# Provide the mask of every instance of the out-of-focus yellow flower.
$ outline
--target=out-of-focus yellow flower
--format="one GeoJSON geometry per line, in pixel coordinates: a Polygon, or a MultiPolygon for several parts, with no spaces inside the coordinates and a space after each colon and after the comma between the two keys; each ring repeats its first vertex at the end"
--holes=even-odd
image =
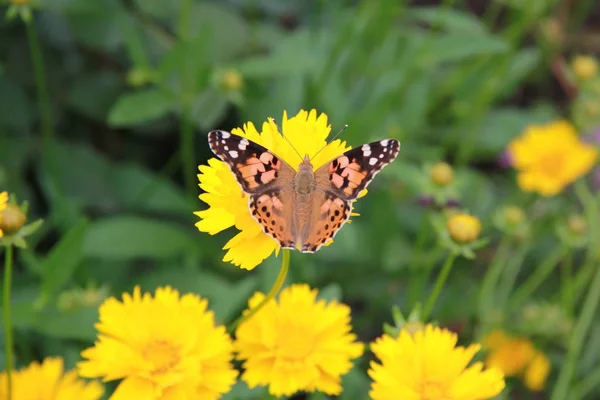
{"type": "Polygon", "coordinates": [[[480,348],[480,344],[472,344],[466,348],[457,345],[457,335],[451,331],[428,325],[422,330],[412,333],[402,330],[397,338],[384,334],[372,344],[371,349],[381,363],[371,361],[369,375],[373,379],[370,395],[373,400],[395,400],[399,399],[422,400],[440,399],[451,400],[479,400],[491,398],[499,394],[505,386],[503,374],[496,368],[483,369],[483,363],[477,362],[469,367],[466,367],[480,348]]]}
{"type": "MultiPolygon", "coordinates": [[[[268,385],[270,393],[275,396],[291,395],[299,391],[318,391],[333,395],[341,393],[341,377],[352,368],[352,361],[363,353],[363,344],[356,342],[356,336],[351,333],[350,316],[350,307],[334,301],[317,300],[317,290],[311,290],[307,284],[295,284],[280,292],[279,301],[271,300],[253,316],[239,326],[236,332],[236,349],[245,369],[242,378],[251,388],[261,385],[268,385]]],[[[264,299],[263,293],[257,293],[249,301],[250,310],[255,307],[264,299]]]]}
{"type": "Polygon", "coordinates": [[[529,339],[520,337],[512,337],[500,330],[496,330],[489,333],[484,340],[488,351],[485,363],[488,367],[494,367],[500,369],[507,376],[521,376],[526,386],[533,391],[538,391],[543,389],[550,371],[551,365],[549,359],[541,351],[537,350],[529,339]]]}
{"type": "MultiPolygon", "coordinates": [[[[199,165],[199,176],[200,186],[206,193],[199,196],[200,200],[208,204],[210,208],[194,213],[202,219],[195,225],[199,230],[213,235],[234,226],[240,232],[223,247],[227,252],[222,261],[230,262],[244,269],[253,269],[274,252],[278,253],[280,246],[273,238],[264,233],[262,228],[251,215],[248,205],[248,197],[242,190],[226,164],[215,158],[208,160],[208,165],[199,165]]],[[[323,113],[317,116],[317,110],[306,111],[302,110],[295,116],[288,119],[286,111],[283,115],[282,128],[284,138],[273,120],[264,123],[260,134],[251,122],[244,125],[243,129],[235,128],[232,132],[266,147],[296,170],[302,160],[293,148],[303,155],[314,155],[323,148],[311,161],[314,168],[318,168],[350,148],[343,142],[337,139],[327,145],[326,139],[332,128],[327,123],[327,116],[323,113]]]]}
{"type": "Polygon", "coordinates": [[[598,72],[598,64],[594,58],[589,56],[577,55],[572,61],[572,67],[573,71],[577,78],[582,80],[586,80],[595,76],[598,72]]]}
{"type": "Polygon", "coordinates": [[[4,236],[4,232],[1,226],[3,218],[3,212],[6,208],[9,196],[8,197],[8,192],[4,191],[0,193],[0,237],[4,236]]]}
{"type": "Polygon", "coordinates": [[[495,348],[489,353],[486,359],[486,365],[497,368],[503,371],[506,376],[514,376],[520,374],[530,362],[535,353],[535,349],[533,345],[528,339],[520,338],[514,338],[507,341],[495,348]]]}
{"type": "Polygon", "coordinates": [[[541,352],[537,351],[526,370],[524,376],[524,384],[532,391],[541,391],[545,387],[548,376],[550,372],[551,366],[550,362],[547,356],[541,352]]]}
{"type": "Polygon", "coordinates": [[[175,400],[184,398],[191,399],[217,399],[230,390],[238,374],[231,364],[233,345],[223,326],[215,326],[213,311],[207,311],[207,301],[194,294],[180,295],[178,291],[168,287],[156,289],[154,299],[149,292],[142,295],[139,287],[134,288],[133,297],[125,292],[122,303],[113,297],[106,300],[100,307],[100,322],[95,326],[100,333],[94,347],[83,350],[82,355],[86,360],[78,364],[80,375],[84,377],[102,377],[107,381],[122,379],[110,400],[148,399],[175,400]]]}
{"type": "Polygon", "coordinates": [[[573,126],[566,121],[558,121],[544,125],[532,125],[528,126],[522,136],[513,140],[509,145],[508,149],[513,165],[518,171],[518,186],[525,191],[533,191],[545,196],[553,196],[561,192],[565,187],[590,171],[597,160],[598,151],[595,147],[580,140],[573,126]]]}
{"type": "MultiPolygon", "coordinates": [[[[62,358],[58,357],[50,357],[45,359],[42,363],[34,362],[27,367],[20,370],[12,372],[12,400],[95,400],[100,399],[104,392],[104,387],[97,381],[87,382],[78,378],[76,369],[64,373],[64,362],[62,358]]],[[[5,372],[0,373],[0,399],[7,399],[6,387],[7,377],[5,372]]]]}
{"type": "Polygon", "coordinates": [[[450,235],[456,242],[463,243],[468,243],[472,242],[478,238],[481,232],[481,223],[478,218],[465,213],[458,213],[449,217],[447,221],[446,226],[450,235]]]}
{"type": "Polygon", "coordinates": [[[431,178],[435,184],[442,186],[446,186],[452,182],[454,176],[454,172],[452,167],[448,163],[442,162],[437,162],[432,166],[430,170],[430,174],[431,178]]]}

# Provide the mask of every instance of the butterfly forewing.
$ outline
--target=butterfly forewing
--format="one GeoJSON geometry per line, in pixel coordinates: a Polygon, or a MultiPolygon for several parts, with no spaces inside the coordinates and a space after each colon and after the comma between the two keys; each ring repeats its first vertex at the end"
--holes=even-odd
{"type": "MultiPolygon", "coordinates": [[[[388,139],[370,143],[350,150],[326,164],[317,171],[318,182],[322,185],[323,177],[327,175],[327,180],[331,190],[340,197],[346,200],[355,200],[358,196],[368,185],[373,180],[374,176],[397,157],[400,147],[400,143],[395,139],[388,139]]],[[[321,189],[327,189],[322,186],[321,189]]]]}
{"type": "Polygon", "coordinates": [[[208,137],[209,145],[214,154],[227,164],[235,176],[243,191],[249,194],[260,193],[273,186],[289,184],[294,175],[293,169],[288,165],[264,147],[243,137],[224,131],[217,130],[209,132],[208,137]]]}

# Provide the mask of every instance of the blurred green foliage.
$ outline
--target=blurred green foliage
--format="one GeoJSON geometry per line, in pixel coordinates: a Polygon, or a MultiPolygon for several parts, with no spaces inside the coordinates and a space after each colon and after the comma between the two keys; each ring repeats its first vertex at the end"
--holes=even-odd
{"type": "MultiPolygon", "coordinates": [[[[516,188],[513,176],[497,165],[505,146],[529,124],[557,119],[567,101],[554,80],[553,61],[561,54],[565,32],[581,32],[587,12],[600,12],[592,1],[574,3],[569,24],[559,19],[561,10],[553,1],[429,2],[246,1],[56,0],[37,3],[0,6],[0,14],[14,15],[0,20],[0,187],[30,202],[29,221],[43,217],[46,222],[30,240],[28,250],[18,251],[13,290],[13,312],[18,366],[48,355],[63,355],[71,367],[96,336],[97,307],[105,295],[118,295],[138,284],[146,291],[166,284],[207,297],[221,324],[234,320],[255,290],[268,291],[278,272],[278,260],[272,257],[251,273],[222,262],[222,247],[231,234],[207,235],[196,231],[193,211],[203,209],[195,176],[198,166],[211,157],[205,133],[216,128],[229,130],[251,120],[258,126],[269,117],[279,120],[284,109],[292,116],[301,108],[327,113],[334,132],[348,123],[343,139],[353,146],[386,137],[396,137],[403,143],[399,158],[378,177],[355,209],[362,215],[343,228],[332,245],[313,255],[293,254],[288,282],[307,282],[327,298],[339,298],[353,307],[353,324],[362,341],[380,336],[384,322],[390,322],[392,304],[408,313],[417,301],[423,301],[434,280],[427,277],[421,292],[410,292],[427,265],[441,265],[443,253],[432,251],[437,245],[436,231],[427,225],[432,213],[416,201],[431,189],[426,166],[443,159],[455,165],[454,200],[484,223],[484,236],[493,242],[473,261],[459,260],[432,317],[461,331],[463,338],[477,338],[481,320],[478,309],[481,281],[503,234],[492,224],[499,208],[515,203],[539,211],[539,204],[516,188]],[[82,289],[98,291],[98,301],[89,305],[72,293],[82,289]],[[562,21],[558,32],[548,32],[548,22],[562,21]]],[[[517,243],[507,258],[524,260],[521,278],[530,274],[555,245],[554,221],[580,209],[571,196],[565,196],[543,203],[544,217],[532,229],[531,253],[521,254],[517,243]]],[[[369,383],[366,373],[357,368],[344,378],[344,399],[365,399],[369,383]]],[[[593,340],[576,375],[581,378],[597,370],[600,341],[593,340]]],[[[553,302],[559,281],[557,273],[536,295],[553,302]]],[[[251,398],[249,390],[239,383],[226,399],[251,398]]],[[[549,345],[550,356],[558,367],[564,360],[564,351],[549,345]]],[[[576,101],[597,100],[599,94],[590,85],[576,101]]],[[[595,127],[584,114],[579,126],[595,127]]],[[[251,392],[264,397],[263,389],[251,392]]]]}

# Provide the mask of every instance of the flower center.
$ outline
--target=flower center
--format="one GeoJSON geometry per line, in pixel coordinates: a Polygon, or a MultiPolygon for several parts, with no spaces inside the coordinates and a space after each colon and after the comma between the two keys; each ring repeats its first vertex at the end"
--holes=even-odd
{"type": "Polygon", "coordinates": [[[421,391],[421,400],[442,400],[446,399],[445,393],[446,395],[445,385],[443,385],[437,381],[429,381],[426,379],[422,382],[421,391]]]}
{"type": "Polygon", "coordinates": [[[284,331],[280,338],[280,355],[289,360],[299,361],[302,360],[312,353],[314,346],[314,341],[312,337],[312,333],[301,327],[292,327],[292,329],[284,331]]]}
{"type": "Polygon", "coordinates": [[[552,177],[558,176],[563,169],[564,165],[564,153],[560,152],[556,152],[549,154],[545,155],[539,160],[539,164],[545,175],[552,177]]]}
{"type": "Polygon", "coordinates": [[[153,365],[152,373],[157,374],[165,373],[174,367],[179,361],[180,356],[179,348],[168,342],[163,340],[156,340],[147,345],[142,352],[143,357],[153,365]]]}

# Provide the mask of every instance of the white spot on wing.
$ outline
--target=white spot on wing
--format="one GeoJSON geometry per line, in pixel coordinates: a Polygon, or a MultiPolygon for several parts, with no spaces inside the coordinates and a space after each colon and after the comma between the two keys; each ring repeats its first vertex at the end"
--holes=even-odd
{"type": "Polygon", "coordinates": [[[381,140],[380,143],[382,146],[387,146],[389,142],[389,140],[385,139],[387,140],[381,140]]]}
{"type": "Polygon", "coordinates": [[[230,137],[232,135],[229,132],[221,131],[221,134],[222,138],[226,139],[230,137]]]}
{"type": "Polygon", "coordinates": [[[384,155],[382,152],[379,156],[379,158],[383,158],[384,156],[384,155]]]}
{"type": "Polygon", "coordinates": [[[225,152],[226,151],[230,150],[229,149],[229,148],[226,144],[224,147],[225,152]]]}
{"type": "Polygon", "coordinates": [[[238,152],[234,150],[230,150],[232,151],[229,151],[230,156],[233,158],[237,158],[238,156],[238,152]]]}
{"type": "Polygon", "coordinates": [[[247,144],[245,144],[241,142],[240,142],[238,146],[239,149],[243,151],[246,150],[247,144]]]}
{"type": "Polygon", "coordinates": [[[363,156],[367,157],[371,155],[371,150],[369,145],[367,144],[366,144],[362,146],[361,149],[363,152],[363,156]]]}
{"type": "Polygon", "coordinates": [[[373,157],[369,159],[369,165],[373,166],[378,162],[377,158],[375,158],[373,157]]]}

